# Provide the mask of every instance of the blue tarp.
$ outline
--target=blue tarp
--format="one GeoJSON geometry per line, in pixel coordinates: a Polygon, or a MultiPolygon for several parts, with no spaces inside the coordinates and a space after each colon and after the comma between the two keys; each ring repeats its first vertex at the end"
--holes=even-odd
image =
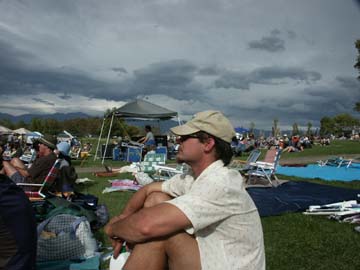
{"type": "Polygon", "coordinates": [[[317,184],[308,182],[289,181],[277,187],[268,188],[256,187],[246,189],[254,201],[259,211],[261,217],[278,215],[288,212],[304,211],[311,205],[320,205],[344,201],[347,200],[356,200],[358,199],[357,195],[360,194],[360,190],[342,188],[326,185],[317,184]]]}
{"type": "Polygon", "coordinates": [[[345,167],[323,166],[312,164],[313,165],[308,165],[304,167],[297,167],[277,166],[277,174],[292,176],[296,176],[304,178],[311,178],[309,179],[319,178],[325,180],[334,180],[347,181],[360,180],[360,167],[355,167],[357,166],[347,168],[345,167]]]}

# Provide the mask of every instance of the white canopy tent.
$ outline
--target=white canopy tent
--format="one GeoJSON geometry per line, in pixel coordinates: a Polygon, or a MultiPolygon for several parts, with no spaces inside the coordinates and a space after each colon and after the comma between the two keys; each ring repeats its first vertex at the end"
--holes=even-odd
{"type": "Polygon", "coordinates": [[[14,133],[13,130],[10,129],[4,126],[1,126],[0,124],[0,134],[13,134],[14,133]]]}
{"type": "MultiPolygon", "coordinates": [[[[110,120],[110,124],[109,128],[104,152],[106,153],[107,147],[109,142],[113,121],[115,117],[132,119],[153,120],[168,120],[172,118],[177,117],[179,123],[180,125],[180,120],[177,112],[172,111],[165,108],[143,100],[135,100],[124,105],[111,113],[111,114],[104,117],[94,158],[96,161],[98,150],[99,152],[100,141],[102,137],[104,126],[106,121],[110,120]]],[[[102,158],[102,163],[104,162],[105,156],[104,154],[102,158]]]]}
{"type": "Polygon", "coordinates": [[[30,131],[25,128],[19,128],[12,131],[16,134],[23,135],[25,135],[29,133],[31,133],[31,131],[30,131]]]}

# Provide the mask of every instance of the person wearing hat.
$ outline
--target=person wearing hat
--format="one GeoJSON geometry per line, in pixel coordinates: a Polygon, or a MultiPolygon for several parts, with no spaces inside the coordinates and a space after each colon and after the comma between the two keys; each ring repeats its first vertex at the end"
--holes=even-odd
{"type": "Polygon", "coordinates": [[[263,235],[261,223],[257,208],[249,195],[246,191],[243,179],[239,172],[226,167],[232,159],[230,143],[235,134],[234,129],[230,122],[220,111],[205,111],[196,114],[194,118],[185,124],[171,129],[178,138],[180,145],[177,157],[178,162],[185,162],[191,167],[191,171],[181,175],[177,175],[167,181],[152,183],[141,188],[129,201],[120,215],[112,218],[105,228],[114,248],[114,258],[117,257],[124,243],[131,249],[131,253],[125,264],[124,269],[189,269],[265,269],[265,257],[263,235]]]}
{"type": "Polygon", "coordinates": [[[56,138],[50,136],[45,138],[42,137],[37,140],[39,150],[37,158],[35,159],[30,168],[27,168],[22,161],[18,158],[14,158],[9,161],[3,161],[3,167],[4,173],[12,179],[16,183],[42,183],[48,173],[55,162],[57,158],[54,152],[56,142],[56,138]]]}

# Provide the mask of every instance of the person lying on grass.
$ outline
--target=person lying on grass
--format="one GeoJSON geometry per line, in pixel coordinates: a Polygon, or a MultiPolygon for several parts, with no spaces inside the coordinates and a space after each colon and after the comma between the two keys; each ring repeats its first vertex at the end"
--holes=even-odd
{"type": "Polygon", "coordinates": [[[175,176],[166,182],[154,182],[143,187],[131,198],[120,215],[113,218],[104,229],[114,248],[114,258],[118,256],[124,241],[131,250],[131,254],[123,269],[265,269],[265,256],[262,227],[257,208],[245,189],[244,182],[240,173],[225,166],[231,161],[232,155],[230,144],[232,138],[235,134],[234,129],[229,120],[221,113],[217,111],[205,111],[197,114],[187,124],[170,129],[178,138],[180,145],[177,157],[179,163],[186,163],[193,169],[185,174],[175,176]]]}

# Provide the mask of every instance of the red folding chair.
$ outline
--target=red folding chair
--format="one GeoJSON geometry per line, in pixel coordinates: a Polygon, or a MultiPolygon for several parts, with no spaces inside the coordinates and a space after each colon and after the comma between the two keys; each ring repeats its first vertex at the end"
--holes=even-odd
{"type": "Polygon", "coordinates": [[[43,183],[39,184],[33,183],[17,183],[17,185],[24,187],[38,187],[40,188],[36,191],[25,191],[26,194],[29,198],[31,200],[41,199],[46,197],[49,192],[49,188],[52,186],[56,179],[59,173],[60,168],[62,160],[63,159],[57,159],[54,163],[44,180],[43,183]]]}

